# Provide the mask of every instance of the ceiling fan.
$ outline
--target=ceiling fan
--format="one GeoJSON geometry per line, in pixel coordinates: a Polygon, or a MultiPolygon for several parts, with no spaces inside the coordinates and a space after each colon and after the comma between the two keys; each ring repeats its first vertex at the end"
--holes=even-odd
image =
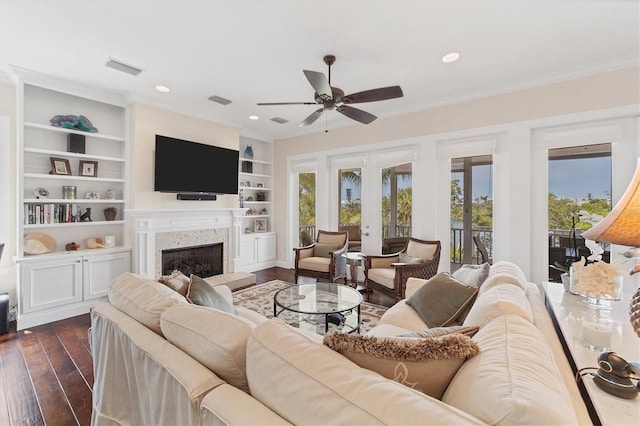
{"type": "Polygon", "coordinates": [[[302,70],[315,92],[314,96],[315,102],[286,102],[258,103],[259,106],[268,105],[322,105],[322,108],[315,111],[299,124],[299,127],[308,126],[317,120],[325,110],[335,110],[349,118],[368,125],[378,117],[365,111],[349,106],[351,104],[385,100],[402,97],[403,93],[400,86],[392,86],[368,90],[347,95],[339,88],[331,86],[331,67],[337,58],[332,55],[326,55],[323,60],[328,66],[328,79],[323,73],[307,70],[302,70]]]}

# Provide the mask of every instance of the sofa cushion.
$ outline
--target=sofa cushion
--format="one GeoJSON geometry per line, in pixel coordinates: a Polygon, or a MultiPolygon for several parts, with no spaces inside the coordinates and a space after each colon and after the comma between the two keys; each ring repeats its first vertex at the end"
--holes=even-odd
{"type": "Polygon", "coordinates": [[[488,424],[520,424],[524,425],[561,424],[578,424],[567,390],[544,337],[535,326],[526,320],[516,315],[502,315],[481,328],[473,339],[480,346],[480,353],[461,367],[445,392],[442,401],[473,415],[488,424]]]}
{"type": "Polygon", "coordinates": [[[480,291],[478,296],[464,321],[464,325],[469,326],[483,326],[495,318],[502,315],[509,314],[517,315],[530,322],[533,322],[533,315],[531,306],[525,292],[519,286],[507,283],[503,285],[494,285],[484,292],[480,291]]]}
{"type": "Polygon", "coordinates": [[[435,337],[420,338],[400,337],[390,337],[380,338],[373,336],[365,336],[340,333],[332,333],[324,336],[323,343],[327,346],[343,355],[361,367],[377,372],[387,378],[403,384],[435,398],[440,399],[453,376],[467,358],[475,356],[478,352],[478,348],[468,335],[451,333],[435,337]]]}
{"type": "Polygon", "coordinates": [[[431,278],[410,297],[406,301],[407,304],[414,308],[429,328],[446,326],[451,325],[461,325],[465,318],[476,296],[478,289],[464,285],[451,276],[448,272],[442,272],[431,278]]]}
{"type": "Polygon", "coordinates": [[[187,295],[186,297],[189,302],[198,305],[217,309],[235,315],[236,311],[232,304],[226,299],[208,283],[204,279],[192,274],[187,295]]]}
{"type": "Polygon", "coordinates": [[[490,268],[489,263],[484,263],[480,265],[464,264],[457,270],[452,273],[452,276],[464,284],[468,286],[476,287],[480,287],[485,280],[488,276],[490,268]]]}
{"type": "Polygon", "coordinates": [[[329,258],[331,257],[330,253],[337,250],[341,247],[336,244],[321,244],[319,243],[315,245],[314,250],[314,257],[324,257],[329,258]]]}
{"type": "Polygon", "coordinates": [[[399,302],[389,308],[383,315],[377,327],[381,325],[393,325],[405,329],[404,332],[413,331],[418,331],[427,328],[425,323],[421,316],[417,313],[415,309],[407,304],[405,300],[400,300],[399,302]]]}
{"type": "Polygon", "coordinates": [[[255,327],[254,323],[241,317],[217,310],[201,306],[184,304],[167,309],[161,316],[161,329],[168,341],[188,353],[227,382],[247,392],[249,390],[246,375],[246,348],[247,340],[251,330],[255,327]]]}
{"type": "Polygon", "coordinates": [[[179,293],[184,297],[186,297],[190,281],[190,278],[185,275],[180,271],[175,270],[169,275],[165,275],[160,277],[158,281],[179,293]]]}
{"type": "Polygon", "coordinates": [[[526,291],[527,281],[526,277],[518,265],[507,261],[500,261],[491,265],[488,276],[481,288],[481,292],[489,289],[489,288],[497,283],[511,283],[519,286],[526,291]]]}
{"type": "Polygon", "coordinates": [[[341,355],[322,345],[321,340],[287,325],[278,318],[269,320],[252,330],[247,347],[247,370],[251,395],[293,424],[392,424],[413,425],[436,424],[479,424],[478,420],[455,408],[366,369],[361,368],[341,355]]]}
{"type": "Polygon", "coordinates": [[[187,302],[185,298],[175,291],[160,283],[129,272],[122,274],[114,279],[110,284],[108,291],[108,297],[111,304],[127,314],[150,329],[161,335],[162,333],[160,326],[160,317],[163,312],[176,304],[182,303],[186,304],[187,302]]]}

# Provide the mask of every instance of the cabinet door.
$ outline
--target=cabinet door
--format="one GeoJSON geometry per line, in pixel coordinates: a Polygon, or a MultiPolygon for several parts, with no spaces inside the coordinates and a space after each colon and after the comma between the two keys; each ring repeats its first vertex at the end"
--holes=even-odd
{"type": "Polygon", "coordinates": [[[21,306],[23,314],[82,301],[82,263],[80,257],[71,257],[67,259],[26,263],[21,265],[21,306]]]}
{"type": "Polygon", "coordinates": [[[256,237],[252,235],[250,236],[242,236],[240,240],[240,261],[244,264],[248,264],[257,262],[256,241],[256,237]]]}
{"type": "Polygon", "coordinates": [[[263,262],[277,259],[276,258],[276,238],[274,233],[269,235],[262,235],[257,238],[257,262],[263,262]]]}
{"type": "Polygon", "coordinates": [[[111,280],[122,274],[131,270],[131,254],[129,250],[125,252],[115,253],[91,256],[85,256],[83,260],[83,272],[84,300],[96,299],[107,295],[108,288],[111,280]]]}

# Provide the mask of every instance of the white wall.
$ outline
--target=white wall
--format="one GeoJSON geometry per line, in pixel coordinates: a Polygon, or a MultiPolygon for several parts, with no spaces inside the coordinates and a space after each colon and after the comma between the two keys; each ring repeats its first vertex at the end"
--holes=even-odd
{"type": "MultiPolygon", "coordinates": [[[[638,137],[635,131],[635,121],[640,112],[640,67],[633,67],[597,75],[433,109],[386,119],[379,119],[367,126],[357,125],[274,142],[274,187],[290,189],[274,193],[275,206],[286,206],[292,189],[289,183],[289,165],[296,161],[314,160],[321,164],[332,155],[346,151],[363,152],[418,143],[420,150],[419,159],[420,179],[414,179],[413,191],[428,195],[414,202],[415,215],[425,221],[417,238],[440,239],[443,243],[443,253],[448,253],[450,169],[447,152],[457,152],[456,156],[473,155],[477,144],[493,139],[494,169],[494,258],[515,261],[533,281],[542,281],[546,275],[546,264],[535,252],[541,247],[532,247],[533,234],[546,233],[546,216],[534,216],[533,207],[546,202],[546,197],[532,191],[539,182],[533,182],[542,167],[546,171],[546,164],[532,157],[535,132],[540,129],[582,125],[626,117],[633,126],[617,142],[626,148],[614,152],[614,197],[621,194],[633,170],[636,156],[640,155],[638,137]]],[[[275,213],[275,229],[278,233],[278,261],[280,266],[291,267],[290,256],[293,230],[287,214],[275,213]]],[[[317,187],[328,186],[330,181],[319,167],[317,187]]],[[[448,262],[442,261],[441,269],[448,268],[448,262]]],[[[325,218],[317,218],[320,223],[327,222],[325,218]]],[[[289,205],[286,211],[292,212],[293,207],[289,205]]]]}

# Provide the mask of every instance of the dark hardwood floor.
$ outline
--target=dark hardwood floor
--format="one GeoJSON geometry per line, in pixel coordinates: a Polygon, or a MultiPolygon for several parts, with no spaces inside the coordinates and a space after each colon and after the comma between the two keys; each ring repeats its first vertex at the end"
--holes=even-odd
{"type": "MultiPolygon", "coordinates": [[[[89,425],[91,417],[93,376],[92,360],[88,339],[88,330],[90,326],[89,314],[79,316],[17,332],[13,321],[13,329],[7,334],[0,336],[0,425],[89,425]]],[[[256,280],[258,284],[277,279],[292,282],[294,277],[293,270],[281,268],[272,268],[256,272],[256,280]]],[[[393,300],[379,293],[370,294],[369,302],[389,306],[393,305],[393,300]]]]}

